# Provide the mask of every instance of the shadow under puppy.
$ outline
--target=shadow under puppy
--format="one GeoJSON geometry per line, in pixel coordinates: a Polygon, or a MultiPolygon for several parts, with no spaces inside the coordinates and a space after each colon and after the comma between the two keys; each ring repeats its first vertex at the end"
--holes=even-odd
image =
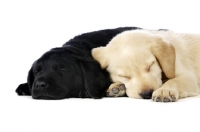
{"type": "Polygon", "coordinates": [[[27,83],[20,84],[16,90],[19,95],[32,95],[32,98],[37,99],[60,99],[76,97],[77,98],[102,98],[111,83],[109,75],[106,70],[102,70],[99,63],[92,58],[91,53],[91,49],[101,46],[105,46],[113,37],[122,32],[128,30],[141,29],[136,27],[124,27],[122,28],[110,29],[91,32],[80,35],[77,36],[65,43],[62,47],[54,48],[49,51],[45,53],[38,59],[34,62],[28,74],[27,83]]]}

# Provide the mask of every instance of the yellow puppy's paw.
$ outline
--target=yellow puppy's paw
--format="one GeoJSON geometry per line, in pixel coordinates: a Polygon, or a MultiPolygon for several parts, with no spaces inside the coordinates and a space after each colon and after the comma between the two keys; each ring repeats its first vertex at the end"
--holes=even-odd
{"type": "Polygon", "coordinates": [[[109,97],[118,97],[125,96],[126,90],[125,85],[121,83],[112,83],[108,89],[106,94],[108,98],[109,97]]]}
{"type": "Polygon", "coordinates": [[[160,88],[155,91],[153,93],[152,97],[153,101],[160,102],[174,102],[178,100],[179,95],[177,90],[168,88],[160,88]]]}

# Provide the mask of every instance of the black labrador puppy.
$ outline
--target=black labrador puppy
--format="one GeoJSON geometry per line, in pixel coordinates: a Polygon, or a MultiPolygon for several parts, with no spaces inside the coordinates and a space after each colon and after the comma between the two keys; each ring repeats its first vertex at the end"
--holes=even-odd
{"type": "Polygon", "coordinates": [[[32,95],[32,98],[37,99],[56,99],[73,98],[71,97],[80,98],[102,98],[111,83],[109,75],[106,71],[101,69],[99,63],[94,60],[91,55],[91,50],[96,47],[105,46],[113,37],[122,32],[128,30],[141,29],[137,27],[121,27],[123,28],[110,29],[91,32],[87,33],[77,36],[65,43],[62,47],[54,48],[49,51],[45,53],[37,60],[33,64],[29,71],[28,76],[27,83],[20,84],[16,90],[19,95],[32,95]]]}

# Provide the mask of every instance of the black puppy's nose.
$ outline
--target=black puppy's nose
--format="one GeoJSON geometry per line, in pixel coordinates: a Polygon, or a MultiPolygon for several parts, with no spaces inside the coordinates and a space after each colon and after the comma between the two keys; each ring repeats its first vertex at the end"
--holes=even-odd
{"type": "Polygon", "coordinates": [[[152,96],[153,90],[151,89],[147,89],[149,90],[146,90],[140,93],[140,96],[144,99],[150,99],[152,96]]]}
{"type": "Polygon", "coordinates": [[[44,82],[42,81],[37,81],[36,84],[36,88],[40,88],[38,89],[42,88],[46,88],[47,86],[48,85],[44,82]]]}

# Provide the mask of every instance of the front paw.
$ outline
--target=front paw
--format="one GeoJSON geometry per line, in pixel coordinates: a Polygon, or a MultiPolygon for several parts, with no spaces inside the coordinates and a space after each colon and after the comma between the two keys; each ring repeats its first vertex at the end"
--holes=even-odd
{"type": "Polygon", "coordinates": [[[27,96],[31,95],[30,90],[29,92],[29,87],[27,83],[23,83],[25,84],[20,84],[17,88],[16,90],[15,90],[18,95],[29,95],[27,96]]]}
{"type": "Polygon", "coordinates": [[[114,83],[112,84],[111,84],[107,91],[107,95],[106,93],[107,97],[118,97],[125,96],[126,92],[126,89],[124,84],[120,83],[114,83]]]}
{"type": "Polygon", "coordinates": [[[174,102],[178,100],[178,95],[179,97],[178,92],[178,91],[174,89],[166,88],[160,88],[155,91],[153,93],[152,97],[153,101],[160,102],[174,102]]]}

